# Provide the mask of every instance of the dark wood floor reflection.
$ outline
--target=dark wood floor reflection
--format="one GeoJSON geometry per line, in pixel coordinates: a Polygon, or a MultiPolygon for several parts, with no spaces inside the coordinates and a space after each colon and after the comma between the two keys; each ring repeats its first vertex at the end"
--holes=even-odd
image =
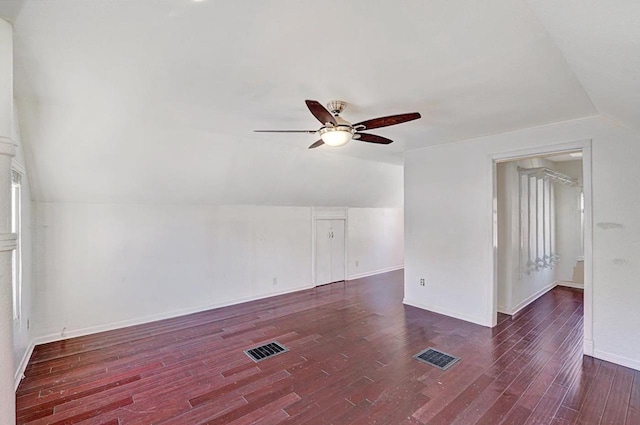
{"type": "Polygon", "coordinates": [[[402,271],[398,271],[346,283],[334,284],[302,292],[36,347],[17,394],[18,423],[36,424],[368,424],[551,424],[640,424],[640,372],[582,356],[582,292],[557,287],[515,317],[501,316],[498,327],[490,329],[402,305],[402,271]],[[462,358],[445,372],[412,359],[412,355],[431,346],[462,358]],[[241,350],[275,339],[291,351],[255,364],[241,350]]]}

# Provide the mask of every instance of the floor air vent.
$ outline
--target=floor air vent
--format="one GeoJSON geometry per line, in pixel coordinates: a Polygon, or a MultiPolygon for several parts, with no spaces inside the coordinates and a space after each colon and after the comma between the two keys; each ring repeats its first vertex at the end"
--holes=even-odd
{"type": "Polygon", "coordinates": [[[285,346],[275,341],[250,349],[244,350],[244,353],[248,355],[253,361],[258,362],[282,353],[289,351],[285,346]]]}
{"type": "Polygon", "coordinates": [[[436,367],[444,371],[455,363],[460,360],[459,358],[440,351],[433,348],[428,348],[413,356],[413,357],[418,360],[436,367]]]}

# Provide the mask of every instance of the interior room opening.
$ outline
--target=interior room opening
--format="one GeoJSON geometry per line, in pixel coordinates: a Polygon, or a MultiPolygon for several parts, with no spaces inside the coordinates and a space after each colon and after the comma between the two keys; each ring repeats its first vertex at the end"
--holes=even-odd
{"type": "Polygon", "coordinates": [[[582,150],[534,156],[496,163],[497,249],[496,267],[497,279],[497,320],[517,314],[545,293],[557,286],[569,287],[579,291],[584,291],[584,217],[583,166],[582,150]]]}

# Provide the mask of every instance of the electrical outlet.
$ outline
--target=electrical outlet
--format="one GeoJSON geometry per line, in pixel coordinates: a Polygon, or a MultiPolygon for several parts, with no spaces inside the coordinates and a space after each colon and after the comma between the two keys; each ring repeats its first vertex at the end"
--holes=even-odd
{"type": "Polygon", "coordinates": [[[424,278],[420,278],[420,284],[421,286],[425,286],[425,280],[424,278]]]}
{"type": "Polygon", "coordinates": [[[278,281],[277,283],[277,277],[273,277],[272,282],[272,283],[274,286],[277,285],[278,281]]]}
{"type": "Polygon", "coordinates": [[[359,267],[359,260],[355,260],[355,266],[358,267],[359,267]]]}

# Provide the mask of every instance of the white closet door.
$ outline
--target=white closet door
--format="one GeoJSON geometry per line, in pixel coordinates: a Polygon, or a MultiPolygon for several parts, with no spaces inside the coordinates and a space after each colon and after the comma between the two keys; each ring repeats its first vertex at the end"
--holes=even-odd
{"type": "Polygon", "coordinates": [[[332,255],[331,250],[332,246],[331,233],[331,220],[316,220],[316,225],[315,246],[316,244],[315,255],[316,285],[322,285],[332,282],[332,268],[331,259],[332,255]]]}
{"type": "Polygon", "coordinates": [[[315,260],[316,286],[339,281],[345,280],[345,220],[341,219],[319,219],[315,221],[316,225],[315,246],[315,260]]]}
{"type": "Polygon", "coordinates": [[[345,280],[345,220],[331,220],[331,257],[332,261],[331,272],[331,281],[333,282],[345,280]]]}

